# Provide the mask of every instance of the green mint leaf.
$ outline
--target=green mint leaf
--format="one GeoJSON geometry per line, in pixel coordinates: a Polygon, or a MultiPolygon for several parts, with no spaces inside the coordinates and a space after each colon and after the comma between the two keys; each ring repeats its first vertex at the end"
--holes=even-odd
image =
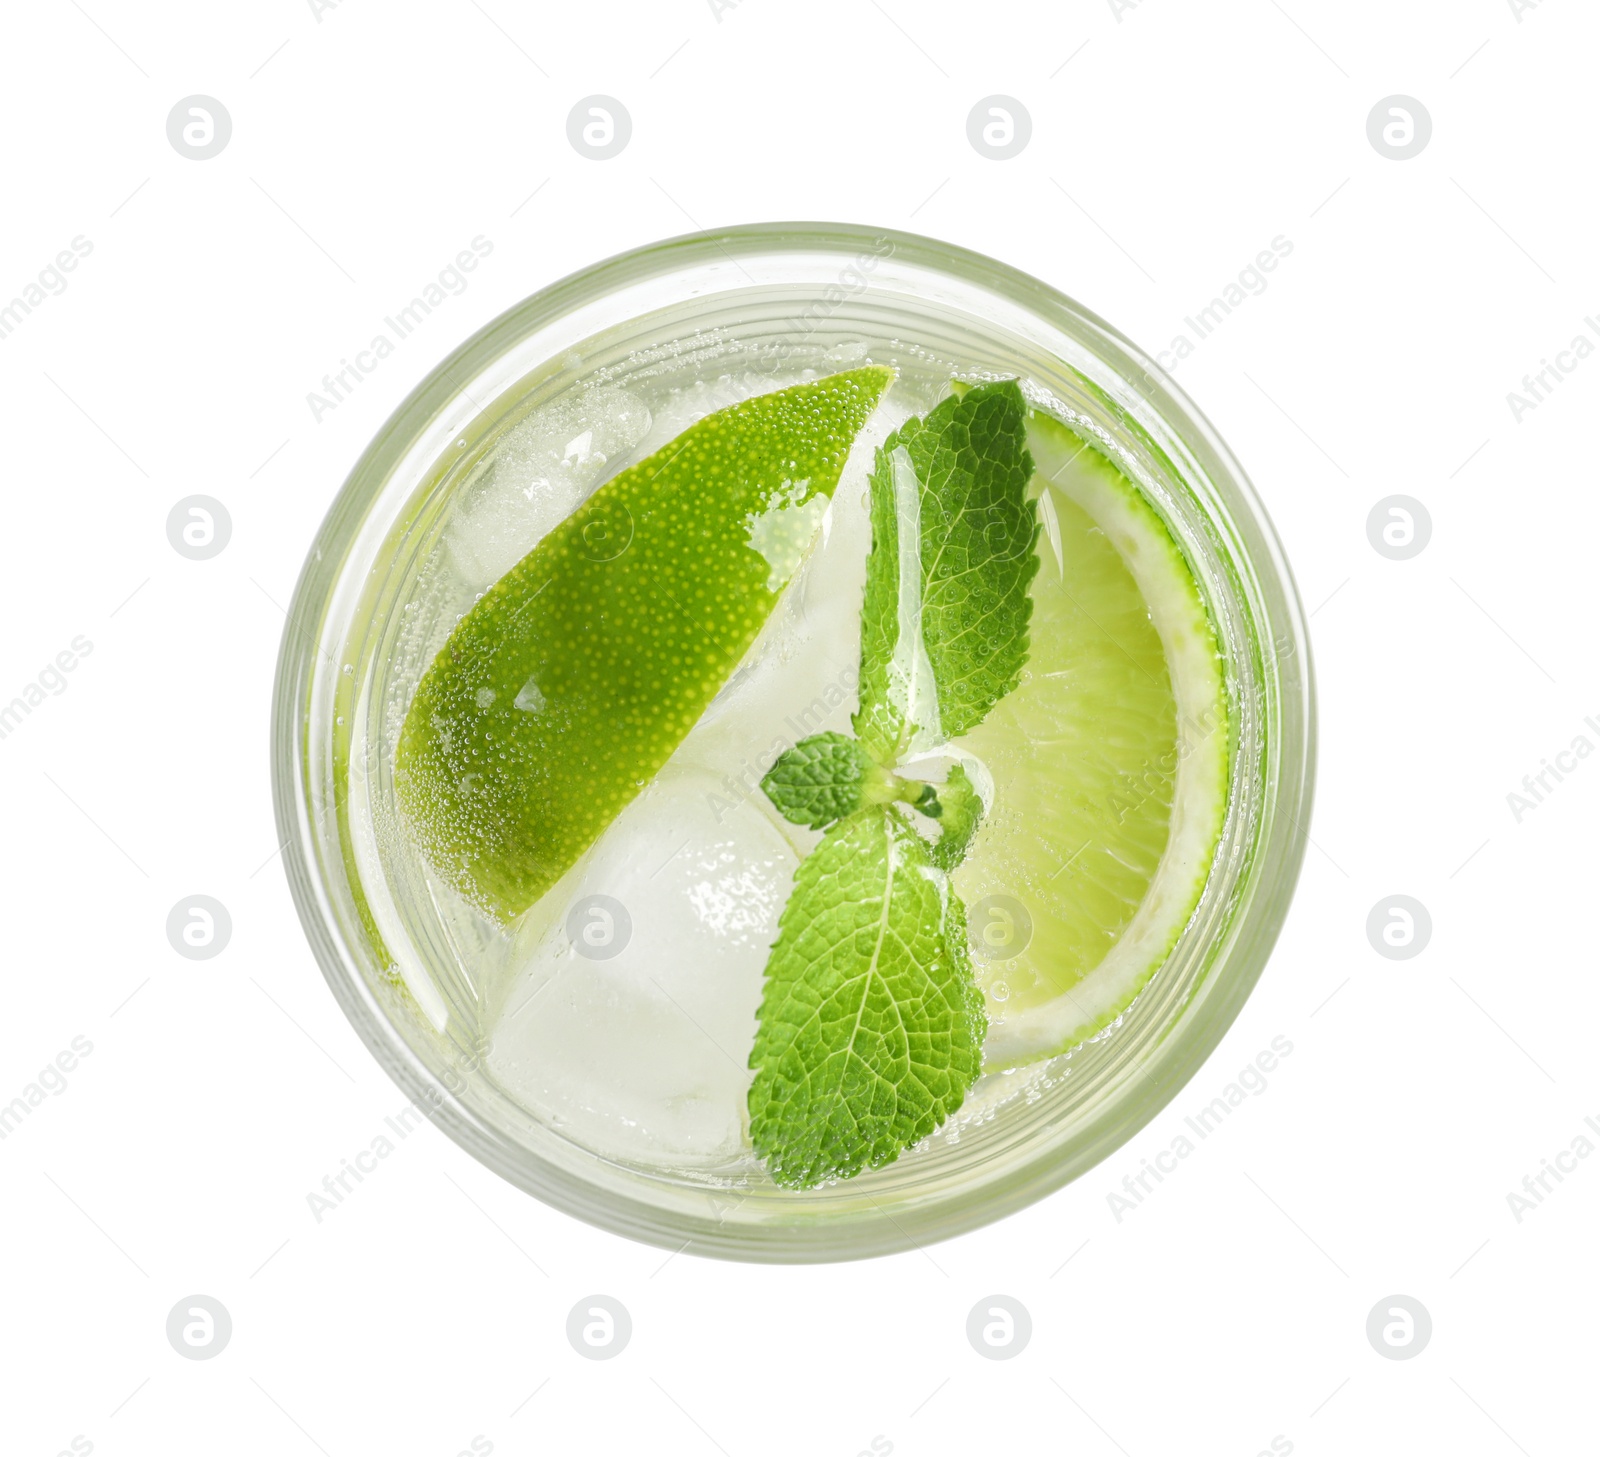
{"type": "Polygon", "coordinates": [[[752,1142],[777,1184],[800,1189],[884,1165],[941,1125],[957,1109],[979,1073],[986,1020],[968,959],[964,909],[943,874],[933,867],[929,848],[897,810],[873,805],[835,824],[800,866],[767,966],[759,1029],[750,1060],[756,1074],[749,1096],[752,1142]]]}
{"type": "Polygon", "coordinates": [[[856,739],[842,733],[824,732],[804,739],[781,755],[761,781],[761,787],[775,807],[787,820],[819,830],[860,808],[870,760],[856,739]]]}
{"type": "Polygon", "coordinates": [[[820,830],[866,805],[906,802],[935,819],[942,812],[935,786],[902,778],[877,763],[854,737],[832,731],[810,736],[783,753],[761,781],[761,787],[776,809],[792,822],[820,830]]]}
{"type": "Polygon", "coordinates": [[[925,418],[909,420],[878,450],[871,479],[869,511],[873,537],[863,609],[860,706],[853,725],[867,749],[881,763],[894,764],[918,738],[925,744],[956,738],[974,728],[1002,696],[1016,686],[1028,654],[1029,586],[1036,569],[1037,510],[1025,493],[1034,466],[1025,444],[1026,403],[1015,380],[975,386],[938,404],[925,418]]]}
{"type": "Polygon", "coordinates": [[[931,848],[931,858],[938,867],[947,872],[953,871],[965,856],[979,827],[983,812],[983,804],[963,765],[958,762],[951,767],[940,797],[942,809],[940,838],[931,848]]]}
{"type": "Polygon", "coordinates": [[[913,736],[912,705],[919,702],[927,709],[932,691],[932,673],[921,635],[920,499],[909,454],[897,462],[893,454],[905,432],[921,422],[909,422],[878,450],[869,484],[869,515],[872,545],[867,560],[862,619],[858,710],[852,720],[855,731],[874,758],[885,764],[897,763],[913,736]]]}

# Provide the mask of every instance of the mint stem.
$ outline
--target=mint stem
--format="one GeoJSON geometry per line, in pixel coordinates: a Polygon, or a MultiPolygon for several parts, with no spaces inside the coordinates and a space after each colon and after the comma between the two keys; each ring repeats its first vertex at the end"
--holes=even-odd
{"type": "Polygon", "coordinates": [[[862,784],[861,799],[863,804],[886,804],[894,802],[907,803],[932,818],[939,818],[941,808],[935,786],[918,780],[904,778],[874,761],[870,761],[866,776],[862,784]]]}

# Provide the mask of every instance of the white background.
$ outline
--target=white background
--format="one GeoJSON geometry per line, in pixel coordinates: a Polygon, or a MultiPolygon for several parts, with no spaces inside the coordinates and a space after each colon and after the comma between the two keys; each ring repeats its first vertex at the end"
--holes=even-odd
{"type": "Polygon", "coordinates": [[[1599,16],[1578,1],[1162,0],[963,5],[864,0],[684,0],[536,7],[519,1],[171,3],[47,0],[6,14],[0,303],[82,234],[94,250],[0,345],[6,447],[0,703],[10,700],[80,633],[94,649],[0,745],[8,1005],[0,1026],[0,1103],[80,1036],[94,1051],[0,1143],[5,1273],[0,1447],[8,1454],[239,1454],[448,1457],[461,1451],[714,1454],[1033,1451],[1115,1454],[1395,1453],[1552,1454],[1592,1449],[1600,1156],[1587,1159],[1518,1223],[1506,1196],[1600,1116],[1593,916],[1600,758],[1586,760],[1518,823],[1506,796],[1600,717],[1593,627],[1595,358],[1518,423],[1505,396],[1600,314],[1593,175],[1599,16]],[[1177,373],[1251,472],[1286,543],[1312,622],[1322,698],[1320,790],[1298,900],[1261,986],[1208,1066],[1140,1137],[1078,1183],[1018,1216],[930,1250],[853,1266],[772,1269],[679,1258],[578,1225],[499,1181],[426,1126],[318,1224],[306,1200],[404,1101],[345,1024],[306,948],[276,859],[266,757],[271,679],[282,618],[306,549],[344,474],[389,412],[444,353],[515,300],[607,254],[700,226],[781,218],[835,219],[914,229],[992,254],[1067,291],[1155,350],[1280,233],[1294,252],[1177,373]],[[305,396],[479,233],[494,243],[484,266],[337,409],[315,422],[305,396]],[[1267,1086],[1121,1223],[1107,1197],[1277,1035],[1294,1044],[1267,1086]],[[563,1333],[568,1309],[595,1291],[627,1305],[635,1333],[617,1360],[580,1360],[563,1333]],[[1032,1343],[1013,1361],[981,1360],[965,1338],[967,1311],[998,1291],[1032,1312],[1032,1343]],[[227,1306],[234,1335],[216,1360],[180,1360],[164,1335],[168,1310],[197,1291],[227,1306]],[[214,961],[180,959],[163,929],[171,906],[201,892],[228,906],[233,939],[214,961]],[[195,563],[167,544],[168,510],[195,492],[226,503],[234,536],[221,556],[195,563]],[[1434,1336],[1415,1360],[1382,1360],[1364,1334],[1369,1309],[1398,1292],[1428,1308],[1434,1336]],[[1428,906],[1432,942],[1409,962],[1380,958],[1364,931],[1373,904],[1401,892],[1428,906]],[[568,110],[594,92],[623,101],[634,136],[613,161],[582,158],[566,140],[568,110]],[[995,92],[1027,106],[1033,140],[1013,161],[986,160],[966,140],[968,110],[995,92]],[[1394,92],[1421,99],[1435,127],[1426,151],[1397,163],[1368,144],[1367,113],[1394,92]],[[197,163],[167,142],[167,112],[194,92],[222,100],[235,130],[220,156],[197,163]],[[1434,526],[1426,551],[1395,563],[1368,544],[1367,512],[1394,492],[1422,500],[1434,526]]]}

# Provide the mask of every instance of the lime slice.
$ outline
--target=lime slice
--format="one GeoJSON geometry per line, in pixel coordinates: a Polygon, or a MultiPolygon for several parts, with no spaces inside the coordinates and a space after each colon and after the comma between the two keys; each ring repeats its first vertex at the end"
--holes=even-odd
{"type": "Polygon", "coordinates": [[[862,368],[755,397],[705,417],[646,459],[610,479],[493,586],[460,622],[421,681],[401,731],[394,783],[411,832],[434,869],[472,901],[503,921],[517,916],[550,888],[660,769],[741,660],[812,544],[855,437],[893,377],[887,368],[862,368]]]}
{"type": "Polygon", "coordinates": [[[1136,487],[1102,454],[1060,423],[1034,411],[1027,430],[1042,521],[1025,679],[961,744],[984,761],[995,779],[994,810],[954,881],[971,914],[977,968],[992,1022],[984,1057],[991,1071],[1063,1052],[1094,1036],[1123,1013],[1165,960],[1200,899],[1224,820],[1229,774],[1228,709],[1216,636],[1193,575],[1168,529],[1136,487]]]}

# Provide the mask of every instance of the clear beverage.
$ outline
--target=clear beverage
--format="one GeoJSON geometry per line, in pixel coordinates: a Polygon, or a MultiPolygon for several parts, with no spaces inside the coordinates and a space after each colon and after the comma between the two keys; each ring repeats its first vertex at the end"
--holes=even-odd
{"type": "MultiPolygon", "coordinates": [[[[787,256],[729,273],[709,246],[703,260],[723,285],[618,315],[545,357],[504,351],[486,373],[497,389],[458,391],[384,483],[395,505],[353,553],[368,569],[333,618],[340,669],[306,692],[312,723],[338,707],[323,764],[340,875],[364,949],[365,1016],[392,1036],[386,1061],[419,1086],[459,1138],[544,1196],[649,1239],[685,1230],[708,1250],[792,1258],[891,1245],[1002,1209],[1071,1172],[1060,1140],[1076,1136],[1078,1162],[1105,1151],[1110,1108],[1122,1137],[1153,1111],[1136,1106],[1141,1079],[1196,1008],[1231,1017],[1243,990],[1218,999],[1227,953],[1258,966],[1266,946],[1238,953],[1241,895],[1257,884],[1285,782],[1304,794],[1307,683],[1292,593],[1247,502],[1205,498],[1204,460],[1187,459],[1031,324],[1022,309],[984,311],[896,274],[937,268],[909,240],[846,234],[806,269],[787,256]],[[751,1144],[747,1099],[766,965],[797,869],[822,836],[776,812],[760,781],[780,753],[819,731],[849,732],[857,702],[871,474],[883,441],[965,383],[1015,378],[1036,416],[1105,461],[1133,502],[1039,479],[1033,643],[1016,710],[958,740],[917,743],[904,772],[938,784],[959,761],[982,790],[988,812],[968,859],[950,877],[973,914],[969,947],[988,1022],[984,1070],[950,1118],[887,1166],[801,1193],[775,1187],[751,1144]],[[473,905],[419,850],[394,793],[395,751],[418,681],[483,593],[610,479],[731,403],[871,363],[895,370],[757,641],[659,771],[550,890],[510,924],[473,905]],[[1050,656],[1082,626],[1086,578],[1121,565],[1146,609],[1132,649],[1166,665],[1172,754],[1116,763],[1115,742],[1146,730],[1073,706],[1114,684],[1065,695],[1047,682],[1085,672],[1083,656],[1050,656]],[[1216,711],[1196,682],[1163,576],[1176,570],[1202,609],[1222,690],[1216,711]],[[1053,1146],[1056,1169],[1018,1179],[1017,1168],[1053,1146]],[[1079,824],[1109,825],[1105,842],[1065,843],[1079,824]]],[[[1262,902],[1281,916],[1283,886],[1262,902]]],[[[1051,466],[1072,477],[1071,449],[1051,466]]]]}

